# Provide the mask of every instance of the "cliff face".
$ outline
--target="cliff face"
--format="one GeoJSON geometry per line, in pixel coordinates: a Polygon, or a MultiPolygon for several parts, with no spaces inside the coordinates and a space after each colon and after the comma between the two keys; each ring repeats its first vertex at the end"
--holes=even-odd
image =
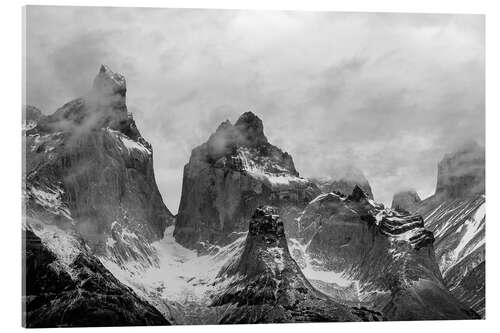
{"type": "Polygon", "coordinates": [[[169,323],[158,311],[117,280],[101,262],[102,257],[120,267],[130,263],[138,267],[154,267],[159,260],[151,243],[162,238],[165,228],[173,223],[173,217],[163,203],[154,178],[152,147],[140,134],[125,104],[126,84],[123,77],[102,65],[89,93],[66,104],[50,115],[45,116],[36,108],[27,106],[24,130],[25,156],[24,202],[27,233],[26,260],[26,327],[78,326],[161,325],[169,323]],[[58,230],[52,234],[45,230],[58,230]]]}
{"type": "Polygon", "coordinates": [[[438,171],[436,191],[436,195],[440,195],[450,199],[455,198],[461,198],[485,193],[485,150],[476,143],[472,142],[466,144],[462,147],[454,152],[445,156],[438,164],[438,171]]]}
{"type": "MultiPolygon", "coordinates": [[[[330,287],[337,291],[338,301],[358,302],[381,313],[389,320],[464,319],[473,318],[474,314],[469,312],[450,294],[445,286],[435,258],[433,245],[434,239],[432,232],[424,228],[422,216],[402,214],[375,203],[357,186],[350,196],[343,196],[332,193],[319,196],[307,206],[300,218],[300,225],[303,232],[306,256],[310,258],[310,264],[315,271],[339,276],[339,284],[332,283],[330,287]],[[350,284],[338,285],[346,280],[350,284]]],[[[325,287],[320,289],[332,295],[325,287]]]]}
{"type": "Polygon", "coordinates": [[[181,200],[174,233],[175,239],[185,247],[206,249],[210,244],[225,243],[233,240],[233,233],[247,230],[247,220],[258,205],[269,204],[279,207],[287,228],[287,232],[294,233],[298,229],[294,218],[301,210],[319,191],[317,187],[309,181],[300,177],[296,170],[291,156],[277,147],[269,143],[264,135],[262,121],[251,112],[247,112],[233,125],[227,121],[221,124],[215,133],[211,135],[208,141],[192,151],[189,163],[185,165],[181,200]]]}
{"type": "Polygon", "coordinates": [[[88,95],[65,104],[50,116],[44,116],[30,108],[26,111],[26,186],[25,193],[27,214],[56,224],[62,228],[76,230],[97,253],[112,251],[119,261],[143,255],[146,250],[138,248],[134,250],[124,244],[120,234],[132,233],[140,239],[137,243],[154,241],[161,238],[166,227],[173,223],[173,216],[164,205],[155,181],[153,167],[153,154],[151,146],[140,134],[131,115],[127,111],[125,102],[126,86],[124,77],[102,66],[88,95]],[[116,244],[112,248],[106,244],[116,244]]]}
{"type": "Polygon", "coordinates": [[[413,213],[417,208],[420,204],[421,200],[418,194],[415,190],[409,190],[403,191],[394,194],[391,207],[393,209],[402,212],[413,213]]]}
{"type": "Polygon", "coordinates": [[[112,326],[147,325],[169,325],[168,321],[152,306],[141,299],[131,290],[120,282],[87,250],[84,242],[66,233],[54,226],[46,228],[41,225],[34,225],[35,229],[28,228],[24,232],[25,253],[23,257],[25,274],[26,279],[23,292],[24,304],[23,326],[32,328],[55,327],[112,326]]]}
{"type": "Polygon", "coordinates": [[[230,282],[216,296],[212,305],[217,306],[228,304],[235,305],[226,310],[226,315],[221,319],[221,323],[254,323],[287,322],[342,321],[381,320],[381,315],[365,309],[351,309],[333,301],[315,289],[305,277],[296,263],[290,255],[288,247],[283,223],[277,214],[278,210],[272,207],[264,206],[257,209],[251,219],[249,225],[249,230],[242,253],[228,263],[220,272],[219,276],[230,282]]]}
{"type": "Polygon", "coordinates": [[[453,153],[446,155],[439,164],[437,185],[435,194],[420,203],[415,211],[424,217],[426,227],[433,231],[436,237],[435,247],[436,257],[447,286],[450,290],[463,304],[472,308],[484,318],[485,298],[485,194],[484,182],[485,176],[484,149],[476,144],[468,144],[453,153]]]}

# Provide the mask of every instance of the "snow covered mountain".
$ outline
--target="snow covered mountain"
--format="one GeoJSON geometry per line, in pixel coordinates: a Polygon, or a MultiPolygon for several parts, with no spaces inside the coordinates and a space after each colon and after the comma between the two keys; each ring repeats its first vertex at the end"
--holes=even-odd
{"type": "Polygon", "coordinates": [[[359,187],[355,187],[351,195],[345,196],[333,193],[323,194],[311,201],[299,218],[299,225],[303,238],[291,241],[292,254],[303,270],[305,275],[316,287],[332,297],[337,301],[347,305],[361,305],[381,313],[387,320],[448,319],[466,319],[475,317],[474,313],[463,306],[450,294],[445,286],[435,259],[433,246],[434,238],[432,232],[425,228],[421,216],[404,214],[385,208],[371,200],[359,187]]]}
{"type": "Polygon", "coordinates": [[[460,305],[445,286],[434,255],[432,229],[436,234],[438,243],[444,234],[455,251],[452,256],[446,247],[437,247],[438,262],[448,265],[444,276],[458,298],[466,300],[477,294],[468,287],[485,271],[476,254],[484,253],[484,242],[476,242],[476,235],[484,233],[481,205],[481,196],[471,203],[470,223],[454,226],[449,217],[464,191],[453,183],[455,159],[442,168],[444,192],[454,194],[450,208],[427,210],[433,207],[427,199],[421,206],[428,223],[425,228],[421,216],[384,208],[373,201],[364,184],[315,183],[299,176],[290,155],[267,141],[260,118],[250,112],[244,113],[234,125],[224,121],[207,141],[194,149],[185,167],[179,214],[175,219],[162,201],[154,176],[152,147],[141,135],[126,105],[126,84],[123,76],[102,65],[89,93],[64,105],[49,116],[34,107],[26,107],[24,200],[25,204],[25,283],[24,298],[26,326],[36,327],[279,322],[437,319],[459,319],[474,318],[465,301],[460,305]],[[455,243],[448,229],[463,236],[455,243]],[[341,185],[353,189],[346,195],[342,194],[341,185]]]}
{"type": "Polygon", "coordinates": [[[102,66],[88,95],[65,104],[54,113],[48,116],[27,112],[26,149],[26,196],[27,212],[55,224],[64,229],[76,229],[94,251],[103,254],[111,251],[118,261],[125,261],[131,258],[149,256],[148,249],[141,245],[161,238],[166,227],[173,223],[173,216],[164,205],[154,179],[152,147],[140,134],[131,115],[127,110],[125,102],[126,85],[123,77],[102,66]]]}
{"type": "Polygon", "coordinates": [[[447,286],[458,299],[484,317],[485,297],[485,194],[484,181],[485,177],[484,148],[474,143],[470,143],[450,154],[446,155],[439,164],[437,186],[435,194],[421,202],[416,211],[424,217],[426,227],[433,231],[436,238],[435,247],[436,257],[447,286]]]}
{"type": "MultiPolygon", "coordinates": [[[[51,244],[56,240],[70,239],[74,233],[85,244],[76,248],[85,250],[82,255],[75,254],[73,241],[63,242],[58,249],[60,255],[68,259],[66,266],[85,271],[93,277],[96,293],[103,288],[112,292],[130,293],[127,298],[138,298],[135,294],[120,283],[111,279],[112,275],[99,262],[96,256],[105,258],[117,265],[124,265],[129,262],[149,267],[155,265],[158,259],[150,244],[162,238],[165,228],[173,223],[173,217],[163,203],[154,178],[151,146],[140,134],[125,104],[126,86],[124,77],[102,65],[89,93],[64,105],[51,115],[46,116],[34,107],[26,107],[26,120],[24,128],[25,160],[24,198],[26,228],[33,231],[43,244],[51,244]],[[36,230],[57,230],[57,236],[36,230]],[[81,263],[84,258],[88,263],[81,263]]],[[[130,309],[110,308],[104,315],[89,308],[87,313],[81,308],[82,318],[100,325],[117,325],[122,311],[140,312],[130,303],[130,309]]],[[[42,308],[34,315],[28,314],[26,325],[80,325],[79,321],[67,321],[53,317],[53,321],[39,321],[44,317],[50,318],[51,308],[42,308]]],[[[69,274],[73,281],[67,281],[75,291],[75,301],[92,304],[93,293],[81,293],[78,285],[84,283],[87,278],[79,274],[69,274]]],[[[137,325],[146,324],[147,317],[123,319],[123,324],[137,325]]],[[[31,291],[41,293],[27,295],[27,300],[35,297],[42,300],[43,288],[31,291]]],[[[35,251],[30,258],[36,262],[36,255],[50,256],[44,252],[35,251]]],[[[40,269],[51,269],[44,266],[36,266],[40,269]]],[[[37,273],[27,272],[31,276],[37,273]]]]}
{"type": "Polygon", "coordinates": [[[210,137],[207,142],[193,149],[189,163],[185,165],[181,200],[174,233],[175,238],[181,245],[206,251],[214,244],[226,244],[234,239],[234,233],[246,231],[248,219],[257,207],[266,204],[278,207],[289,234],[293,234],[297,229],[295,217],[320,191],[311,181],[300,177],[296,170],[291,156],[277,147],[270,144],[264,134],[262,121],[253,113],[247,112],[242,115],[233,126],[229,121],[222,123],[210,137]]]}

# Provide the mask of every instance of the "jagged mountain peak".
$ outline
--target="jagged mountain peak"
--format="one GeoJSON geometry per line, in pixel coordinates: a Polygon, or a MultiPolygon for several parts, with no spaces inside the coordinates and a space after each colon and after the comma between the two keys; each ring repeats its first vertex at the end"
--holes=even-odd
{"type": "Polygon", "coordinates": [[[93,85],[93,90],[101,93],[112,94],[118,94],[125,97],[126,91],[126,82],[125,77],[118,73],[113,72],[109,67],[103,64],[100,68],[98,73],[94,80],[93,85]]]}
{"type": "Polygon", "coordinates": [[[237,147],[255,147],[264,144],[268,144],[267,138],[265,136],[263,130],[263,124],[261,119],[251,112],[247,112],[242,114],[234,125],[228,120],[226,120],[219,125],[216,131],[212,134],[207,142],[208,150],[208,154],[211,159],[217,159],[221,156],[232,152],[237,147]]]}
{"type": "Polygon", "coordinates": [[[278,210],[277,208],[270,206],[262,206],[257,208],[253,216],[249,226],[249,233],[252,235],[261,237],[267,245],[277,245],[283,247],[285,243],[279,242],[285,239],[284,229],[283,222],[279,219],[278,210]]]}
{"type": "Polygon", "coordinates": [[[348,197],[348,199],[354,201],[358,202],[364,199],[367,199],[368,197],[368,196],[360,186],[356,184],[352,192],[348,197]]]}
{"type": "Polygon", "coordinates": [[[239,261],[235,262],[221,272],[229,276],[238,275],[238,274],[250,277],[259,276],[265,273],[275,274],[280,273],[284,268],[284,262],[291,259],[288,249],[283,223],[278,213],[278,208],[271,206],[261,206],[256,209],[249,222],[248,228],[249,232],[247,237],[245,250],[239,261]]]}
{"type": "Polygon", "coordinates": [[[244,140],[249,143],[266,143],[267,139],[264,134],[263,122],[260,118],[253,113],[254,112],[249,111],[241,115],[235,124],[235,126],[243,137],[244,140]]]}
{"type": "Polygon", "coordinates": [[[238,119],[235,125],[226,120],[217,129],[206,142],[193,149],[189,162],[184,169],[183,189],[174,234],[177,241],[187,247],[205,248],[205,244],[224,243],[228,241],[227,236],[233,232],[247,230],[246,219],[251,217],[256,207],[266,204],[288,209],[291,213],[282,215],[289,233],[297,230],[290,226],[296,224],[294,215],[320,192],[312,182],[299,176],[291,156],[277,147],[268,142],[264,135],[262,122],[254,113],[246,112],[238,119]],[[207,197],[204,193],[211,193],[207,197]]]}
{"type": "Polygon", "coordinates": [[[78,137],[82,134],[87,134],[93,131],[108,128],[119,131],[126,135],[132,139],[137,141],[141,137],[133,119],[132,115],[128,112],[126,104],[126,82],[124,77],[120,74],[114,72],[106,66],[102,65],[97,75],[89,92],[85,95],[75,99],[65,104],[50,115],[41,118],[37,125],[37,130],[44,133],[51,132],[61,132],[70,133],[78,137]]]}

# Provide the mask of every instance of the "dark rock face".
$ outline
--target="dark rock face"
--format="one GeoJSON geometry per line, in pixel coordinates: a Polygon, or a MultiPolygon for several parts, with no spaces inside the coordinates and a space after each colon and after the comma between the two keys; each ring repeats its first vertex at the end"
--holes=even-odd
{"type": "Polygon", "coordinates": [[[373,198],[373,195],[371,187],[363,172],[354,166],[346,166],[334,168],[329,176],[320,178],[313,178],[311,179],[319,188],[323,193],[341,193],[345,195],[349,195],[357,185],[367,194],[369,198],[373,198]]]}
{"type": "Polygon", "coordinates": [[[403,191],[394,194],[391,207],[393,209],[401,212],[412,213],[416,210],[421,201],[421,200],[418,194],[415,190],[409,190],[403,191]]]}
{"type": "Polygon", "coordinates": [[[402,214],[375,203],[357,186],[351,195],[344,196],[331,193],[321,195],[310,203],[301,216],[300,222],[301,228],[304,232],[304,243],[308,243],[307,252],[314,260],[317,269],[336,273],[358,285],[358,301],[368,307],[380,312],[389,320],[471,319],[471,314],[447,290],[435,259],[433,246],[434,238],[433,233],[425,228],[422,216],[402,214]]]}
{"type": "Polygon", "coordinates": [[[456,151],[445,156],[438,165],[438,174],[436,191],[436,195],[441,195],[447,198],[459,198],[470,195],[485,194],[485,152],[484,147],[480,147],[477,143],[473,142],[465,145],[456,151]]]}
{"type": "Polygon", "coordinates": [[[257,206],[268,204],[279,207],[287,228],[287,233],[296,232],[297,226],[294,219],[307,203],[319,193],[319,189],[309,181],[300,177],[289,154],[270,144],[264,134],[262,121],[250,111],[240,117],[234,126],[228,121],[221,124],[207,142],[193,149],[189,163],[185,165],[181,200],[174,233],[175,239],[184,246],[192,248],[203,248],[203,244],[226,243],[232,240],[231,233],[248,230],[247,221],[257,206]]]}
{"type": "Polygon", "coordinates": [[[427,228],[433,231],[436,237],[435,248],[436,257],[447,286],[453,294],[465,305],[470,307],[484,317],[485,305],[485,279],[484,275],[485,259],[485,208],[484,181],[485,163],[484,148],[470,142],[453,153],[446,155],[439,164],[437,186],[435,194],[420,203],[416,211],[423,216],[427,228]]]}
{"type": "Polygon", "coordinates": [[[77,245],[74,249],[69,249],[66,242],[61,243],[67,246],[63,250],[74,251],[70,259],[66,261],[58,257],[33,231],[28,229],[24,233],[25,252],[24,257],[24,265],[26,281],[23,289],[24,311],[23,326],[31,328],[53,327],[114,326],[147,325],[169,325],[168,321],[152,306],[143,301],[131,290],[119,282],[99,261],[86,250],[83,242],[75,241],[77,245]]]}
{"type": "Polygon", "coordinates": [[[235,305],[226,310],[226,315],[221,319],[221,323],[250,323],[340,321],[381,320],[380,314],[364,309],[351,309],[333,301],[323,294],[314,289],[290,255],[283,225],[276,208],[265,206],[257,209],[252,217],[249,226],[249,231],[242,254],[223,268],[219,275],[230,281],[226,287],[215,297],[212,306],[218,306],[228,304],[235,305]]]}
{"type": "Polygon", "coordinates": [[[139,247],[135,250],[120,248],[120,239],[113,230],[120,230],[124,233],[134,233],[139,239],[138,244],[161,239],[166,226],[173,223],[173,217],[164,204],[155,182],[153,167],[153,155],[151,146],[140,134],[131,115],[127,111],[125,102],[126,86],[124,77],[102,66],[89,93],[64,105],[52,115],[44,116],[30,108],[26,109],[26,119],[31,125],[26,127],[26,196],[27,214],[56,224],[62,228],[77,230],[97,253],[104,253],[108,239],[118,243],[114,253],[123,261],[130,257],[148,255],[139,247]]]}

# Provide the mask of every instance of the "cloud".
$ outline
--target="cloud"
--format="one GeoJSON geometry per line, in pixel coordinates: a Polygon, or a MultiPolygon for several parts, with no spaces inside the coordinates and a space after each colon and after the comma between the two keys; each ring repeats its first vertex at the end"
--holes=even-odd
{"type": "Polygon", "coordinates": [[[423,197],[432,193],[436,181],[437,163],[443,155],[464,140],[472,139],[484,144],[484,17],[477,15],[385,14],[310,12],[285,12],[75,7],[29,7],[27,34],[27,101],[49,114],[66,102],[87,92],[99,65],[104,63],[127,78],[127,104],[142,134],[153,144],[156,178],[167,206],[175,213],[180,197],[183,165],[188,161],[191,149],[207,140],[222,121],[228,119],[233,122],[244,112],[251,110],[263,119],[265,132],[269,141],[292,154],[298,171],[305,176],[324,176],[333,170],[332,165],[354,164],[363,171],[372,185],[375,198],[389,204],[393,193],[401,187],[414,186],[423,197]]]}

